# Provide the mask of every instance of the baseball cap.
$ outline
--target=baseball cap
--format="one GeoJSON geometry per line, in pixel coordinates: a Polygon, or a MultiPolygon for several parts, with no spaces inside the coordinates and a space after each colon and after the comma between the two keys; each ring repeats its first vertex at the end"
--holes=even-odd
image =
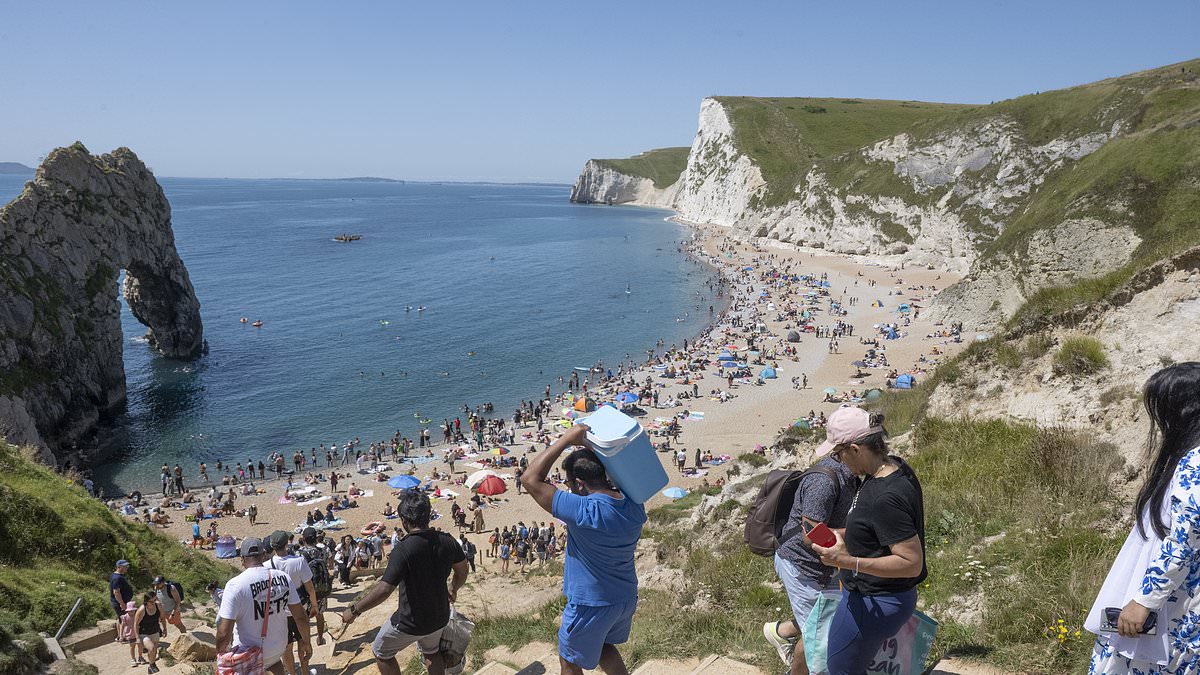
{"type": "Polygon", "coordinates": [[[313,527],[310,526],[305,528],[302,532],[302,538],[307,542],[314,542],[317,538],[317,530],[313,527]]]}
{"type": "Polygon", "coordinates": [[[286,547],[289,541],[289,534],[286,532],[281,530],[277,530],[272,532],[268,540],[270,547],[274,550],[280,549],[286,547]]]}
{"type": "Polygon", "coordinates": [[[163,575],[159,575],[154,578],[153,583],[154,584],[156,585],[165,583],[165,579],[163,575]]]}
{"type": "Polygon", "coordinates": [[[253,537],[248,537],[242,541],[240,552],[241,557],[257,557],[262,555],[263,551],[263,547],[261,539],[253,537]]]}
{"type": "Polygon", "coordinates": [[[130,566],[130,562],[124,559],[121,559],[116,562],[115,567],[126,567],[130,566]]]}
{"type": "Polygon", "coordinates": [[[874,434],[884,431],[883,426],[872,426],[870,422],[871,416],[869,412],[860,408],[848,405],[843,405],[829,415],[826,424],[826,439],[816,450],[816,456],[820,457],[828,454],[836,446],[856,442],[874,434]]]}

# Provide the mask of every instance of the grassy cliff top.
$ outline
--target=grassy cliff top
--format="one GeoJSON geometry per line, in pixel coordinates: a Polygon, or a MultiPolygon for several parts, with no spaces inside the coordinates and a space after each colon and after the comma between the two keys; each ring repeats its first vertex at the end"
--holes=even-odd
{"type": "Polygon", "coordinates": [[[4,646],[13,636],[30,631],[56,632],[78,595],[84,600],[70,627],[79,628],[113,616],[108,601],[108,578],[117,559],[132,561],[129,577],[137,595],[147,590],[154,575],[161,574],[184,585],[188,602],[205,599],[204,584],[212,580],[222,583],[235,574],[234,568],[184,548],[180,543],[146,526],[121,518],[69,480],[36,462],[12,446],[0,441],[0,672],[4,672],[4,646]]]}
{"type": "Polygon", "coordinates": [[[975,105],[860,99],[800,98],[716,97],[729,113],[737,146],[759,167],[767,186],[761,206],[778,206],[789,200],[814,164],[826,168],[840,158],[904,131],[918,140],[966,129],[995,118],[1014,123],[1028,144],[1041,145],[1058,138],[1077,138],[1088,133],[1109,132],[1118,121],[1128,130],[1186,130],[1200,119],[1200,59],[1063,89],[1037,93],[984,105],[975,105]]]}
{"type": "Polygon", "coordinates": [[[621,159],[601,159],[593,160],[601,165],[627,175],[649,178],[659,190],[665,188],[676,182],[686,167],[690,147],[670,147],[650,150],[629,158],[621,159]]]}

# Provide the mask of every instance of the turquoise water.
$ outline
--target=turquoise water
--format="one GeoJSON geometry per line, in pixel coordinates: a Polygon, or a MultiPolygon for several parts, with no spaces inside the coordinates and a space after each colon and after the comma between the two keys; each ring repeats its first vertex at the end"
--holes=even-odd
{"type": "MultiPolygon", "coordinates": [[[[178,461],[193,475],[198,462],[258,460],[270,452],[362,438],[364,442],[418,430],[416,413],[439,422],[481,402],[492,401],[498,415],[510,416],[520,399],[535,398],[574,367],[639,358],[661,338],[668,346],[698,333],[708,321],[710,271],[676,250],[689,231],[665,220],[668,211],[571,205],[566,186],[359,183],[330,181],[160,179],[171,204],[177,243],[199,297],[210,353],[188,364],[156,357],[141,337],[146,330],[123,309],[128,410],[100,434],[100,443],[113,452],[112,459],[95,469],[101,486],[155,486],[161,463],[178,461]],[[363,240],[343,245],[330,240],[341,232],[362,233],[363,240]],[[238,323],[241,316],[264,321],[262,329],[238,323]]],[[[0,175],[0,200],[18,195],[25,179],[0,175]]]]}

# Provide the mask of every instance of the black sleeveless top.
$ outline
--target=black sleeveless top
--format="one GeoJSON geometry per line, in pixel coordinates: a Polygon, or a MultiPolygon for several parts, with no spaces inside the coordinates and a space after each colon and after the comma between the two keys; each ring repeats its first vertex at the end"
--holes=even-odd
{"type": "Polygon", "coordinates": [[[156,610],[152,615],[149,611],[144,611],[140,622],[138,628],[139,635],[154,635],[158,634],[160,630],[159,613],[160,610],[156,606],[156,610]]]}

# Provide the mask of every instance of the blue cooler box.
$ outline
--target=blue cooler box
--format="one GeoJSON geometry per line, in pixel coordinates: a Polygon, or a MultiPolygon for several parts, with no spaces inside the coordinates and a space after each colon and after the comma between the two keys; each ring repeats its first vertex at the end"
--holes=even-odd
{"type": "Polygon", "coordinates": [[[588,424],[587,444],[596,453],[613,482],[629,498],[638,503],[646,502],[668,484],[668,476],[643,428],[636,420],[609,406],[602,406],[593,414],[576,422],[588,424]]]}

